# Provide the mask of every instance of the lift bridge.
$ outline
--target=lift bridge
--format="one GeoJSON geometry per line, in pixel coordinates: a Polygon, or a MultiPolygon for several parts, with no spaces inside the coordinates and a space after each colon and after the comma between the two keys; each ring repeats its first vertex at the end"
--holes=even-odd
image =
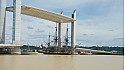
{"type": "Polygon", "coordinates": [[[29,6],[21,6],[21,0],[13,0],[13,6],[9,7],[6,7],[6,0],[0,0],[0,44],[5,44],[5,27],[6,21],[5,23],[6,19],[6,11],[13,12],[13,23],[12,38],[12,44],[18,45],[20,44],[21,26],[20,28],[21,24],[21,14],[27,15],[30,16],[39,18],[51,21],[57,23],[58,23],[58,49],[59,49],[63,46],[61,45],[62,39],[62,23],[71,23],[71,47],[74,48],[75,48],[75,33],[76,17],[76,10],[74,10],[72,14],[71,13],[72,17],[68,17],[63,15],[63,12],[61,12],[61,14],[56,13],[49,11],[41,9],[36,8],[29,6]]]}
{"type": "Polygon", "coordinates": [[[109,54],[109,52],[101,51],[87,49],[75,48],[75,33],[76,17],[76,10],[73,11],[72,16],[73,17],[68,17],[63,15],[63,12],[60,13],[62,14],[58,14],[50,11],[45,10],[32,7],[28,6],[21,6],[21,0],[13,0],[13,6],[9,7],[6,7],[6,0],[0,0],[0,45],[1,43],[0,48],[5,48],[12,47],[16,49],[12,52],[16,51],[15,52],[17,51],[15,50],[19,50],[17,52],[21,53],[20,52],[19,46],[20,47],[21,47],[20,42],[20,34],[21,26],[20,28],[21,22],[21,14],[27,15],[43,19],[48,20],[53,22],[58,23],[58,49],[59,49],[63,46],[61,45],[62,39],[62,23],[71,23],[71,47],[73,52],[76,51],[87,52],[96,53],[100,53],[98,54],[102,53],[109,54]],[[13,12],[13,25],[12,40],[13,45],[2,45],[5,44],[5,25],[6,21],[5,23],[6,17],[6,11],[13,12]]]}

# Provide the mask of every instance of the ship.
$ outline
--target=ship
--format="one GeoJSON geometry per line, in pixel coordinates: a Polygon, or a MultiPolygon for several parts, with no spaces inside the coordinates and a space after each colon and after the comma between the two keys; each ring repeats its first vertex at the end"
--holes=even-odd
{"type": "Polygon", "coordinates": [[[68,46],[69,42],[69,41],[68,37],[69,39],[68,34],[68,25],[67,23],[66,35],[64,41],[65,45],[63,47],[59,48],[57,45],[58,40],[57,37],[58,39],[57,34],[57,22],[56,24],[56,28],[55,26],[56,29],[54,38],[52,42],[54,43],[54,46],[50,46],[50,34],[49,32],[49,37],[47,45],[49,46],[44,50],[40,52],[44,53],[42,54],[47,54],[60,55],[71,55],[72,53],[72,48],[68,46]]]}

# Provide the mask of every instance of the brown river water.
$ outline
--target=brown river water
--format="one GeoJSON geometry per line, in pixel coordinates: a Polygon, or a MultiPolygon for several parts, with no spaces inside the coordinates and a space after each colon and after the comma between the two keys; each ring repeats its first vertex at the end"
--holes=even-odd
{"type": "Polygon", "coordinates": [[[0,55],[0,70],[123,70],[124,56],[112,55],[47,55],[39,54],[37,55],[0,55]]]}

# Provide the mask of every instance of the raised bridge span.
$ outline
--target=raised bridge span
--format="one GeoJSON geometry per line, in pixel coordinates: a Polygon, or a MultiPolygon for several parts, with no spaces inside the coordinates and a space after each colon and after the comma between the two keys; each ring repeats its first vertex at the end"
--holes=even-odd
{"type": "Polygon", "coordinates": [[[99,54],[113,54],[110,52],[98,50],[94,50],[82,48],[75,48],[75,51],[86,52],[86,53],[99,54]]]}

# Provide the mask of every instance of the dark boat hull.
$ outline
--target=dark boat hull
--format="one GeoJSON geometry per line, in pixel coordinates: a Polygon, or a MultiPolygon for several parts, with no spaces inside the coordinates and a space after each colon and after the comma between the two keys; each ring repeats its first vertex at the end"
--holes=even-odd
{"type": "Polygon", "coordinates": [[[71,53],[65,52],[43,52],[43,54],[47,54],[54,55],[71,55],[71,53]]]}

